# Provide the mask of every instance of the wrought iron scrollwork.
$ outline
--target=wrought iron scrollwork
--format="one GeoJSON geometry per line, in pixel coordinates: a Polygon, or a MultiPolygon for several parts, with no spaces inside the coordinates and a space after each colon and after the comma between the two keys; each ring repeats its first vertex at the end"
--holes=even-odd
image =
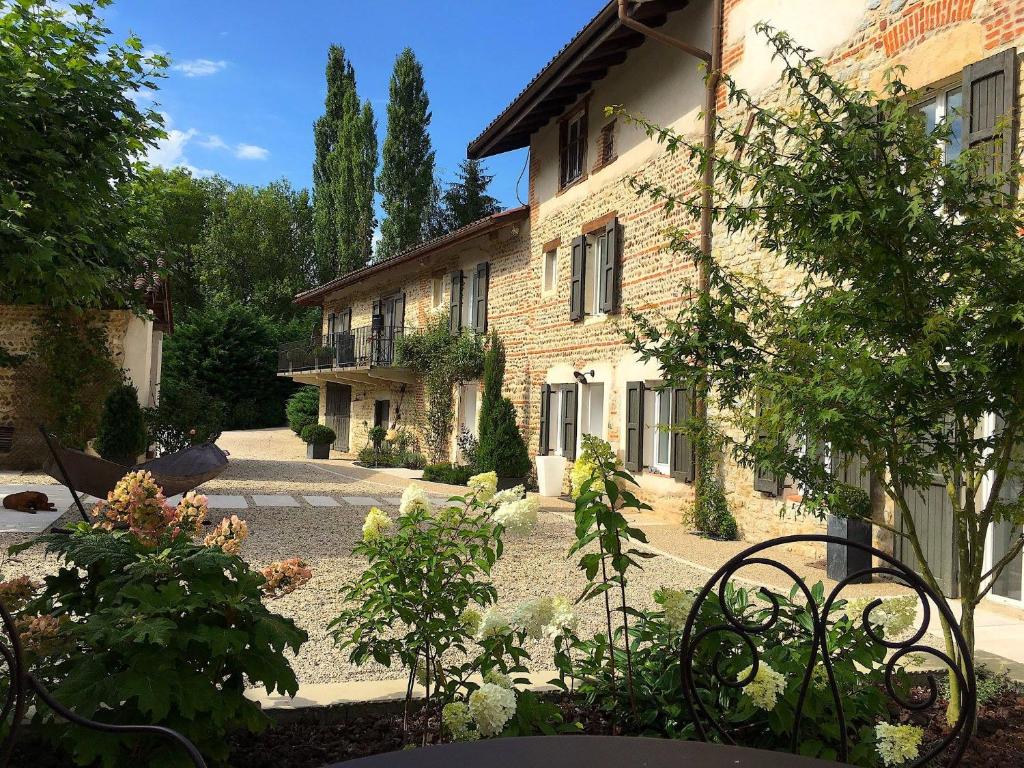
{"type": "Polygon", "coordinates": [[[762,586],[757,593],[764,602],[751,611],[737,613],[730,603],[729,586],[737,577],[739,570],[756,565],[782,573],[793,584],[793,595],[802,595],[805,605],[796,604],[806,614],[795,627],[807,638],[808,660],[799,685],[789,743],[790,752],[798,752],[802,720],[811,685],[822,682],[815,669],[820,663],[838,723],[838,759],[848,762],[851,738],[843,694],[836,681],[834,650],[829,648],[829,628],[834,624],[833,611],[845,588],[870,576],[885,576],[912,590],[923,617],[916,629],[905,639],[888,638],[877,631],[871,619],[872,612],[885,601],[880,598],[870,601],[858,616],[868,639],[886,650],[882,665],[885,695],[897,708],[916,713],[935,705],[940,687],[932,674],[925,675],[926,695],[912,698],[905,696],[895,683],[903,661],[913,654],[922,654],[942,662],[959,683],[960,714],[942,738],[922,748],[918,757],[908,764],[912,768],[928,763],[951,747],[949,767],[958,764],[967,745],[966,729],[974,720],[977,705],[975,673],[967,645],[949,605],[919,575],[888,554],[870,546],[830,535],[791,535],[757,544],[734,556],[719,569],[697,595],[686,624],[680,651],[684,695],[699,738],[706,741],[715,738],[729,744],[738,744],[736,723],[729,723],[706,702],[713,684],[735,692],[744,689],[757,678],[766,634],[779,630],[783,615],[781,596],[762,586]],[[792,568],[763,554],[768,550],[798,544],[838,544],[864,551],[881,563],[849,575],[826,593],[819,591],[817,595],[792,568]],[[936,609],[948,626],[961,663],[942,650],[923,643],[936,609]],[[746,674],[726,671],[722,665],[741,654],[751,662],[746,674]],[[709,621],[707,604],[717,600],[718,620],[709,621]],[[711,660],[700,653],[705,645],[717,647],[711,660]],[[728,638],[733,655],[727,658],[720,645],[728,638]]]}
{"type": "Polygon", "coordinates": [[[195,745],[183,735],[171,729],[160,726],[144,725],[123,725],[99,722],[77,715],[58,702],[40,681],[26,669],[20,635],[14,619],[5,606],[0,602],[0,622],[3,630],[0,634],[0,654],[6,669],[0,672],[0,680],[6,679],[7,687],[3,697],[3,705],[0,709],[0,725],[3,729],[3,739],[0,743],[0,768],[9,766],[16,739],[24,722],[29,701],[33,696],[60,717],[76,725],[106,733],[140,736],[156,736],[175,743],[189,758],[196,768],[207,768],[205,761],[195,745]]]}

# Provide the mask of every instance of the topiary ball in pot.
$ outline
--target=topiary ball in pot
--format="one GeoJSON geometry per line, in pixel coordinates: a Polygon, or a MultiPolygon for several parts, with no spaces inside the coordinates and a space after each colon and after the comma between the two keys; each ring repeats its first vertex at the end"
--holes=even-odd
{"type": "Polygon", "coordinates": [[[100,419],[99,431],[94,446],[102,458],[127,466],[135,465],[138,457],[146,451],[149,441],[144,415],[138,400],[137,387],[126,381],[115,386],[106,397],[100,419]]]}
{"type": "Polygon", "coordinates": [[[318,387],[310,386],[303,386],[289,397],[286,404],[286,415],[289,426],[297,435],[301,435],[302,431],[306,426],[317,423],[320,401],[320,391],[318,387]]]}
{"type": "Polygon", "coordinates": [[[331,445],[337,438],[336,433],[329,427],[319,424],[311,424],[302,429],[301,436],[302,440],[307,443],[307,458],[320,459],[329,459],[331,445]]]}

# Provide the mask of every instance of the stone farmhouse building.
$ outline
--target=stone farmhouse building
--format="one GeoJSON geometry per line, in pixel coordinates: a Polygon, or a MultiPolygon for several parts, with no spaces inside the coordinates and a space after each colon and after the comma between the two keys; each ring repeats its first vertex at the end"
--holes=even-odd
{"type": "MultiPolygon", "coordinates": [[[[321,419],[340,428],[337,449],[357,451],[365,442],[365,425],[401,422],[415,430],[422,422],[423,387],[414,374],[395,367],[387,352],[395,335],[421,325],[431,312],[447,312],[452,327],[498,332],[507,346],[506,393],[514,402],[532,454],[561,453],[572,463],[584,433],[606,438],[639,481],[642,496],[662,510],[676,512],[693,498],[693,447],[683,435],[660,429],[684,419],[692,404],[688,392],[663,388],[657,363],[640,361],[623,340],[629,310],[672,316],[691,296],[694,265],[669,249],[668,229],[695,225],[638,196],[624,183],[632,176],[652,180],[677,194],[695,188],[696,172],[636,128],[605,116],[604,107],[615,105],[698,139],[703,131],[704,80],[696,59],[622,24],[615,0],[607,3],[468,146],[469,157],[484,158],[526,147],[529,152],[529,205],[508,210],[383,262],[344,276],[297,297],[298,303],[321,306],[331,359],[324,364],[294,351],[282,356],[282,375],[321,386],[321,419]]],[[[1018,47],[1024,44],[1024,0],[724,0],[722,34],[723,70],[759,100],[774,99],[778,70],[754,24],[766,20],[829,61],[839,76],[877,91],[888,68],[902,64],[906,83],[921,90],[920,108],[930,122],[957,115],[959,134],[946,153],[989,138],[1008,113],[1007,145],[1013,147],[1017,132],[1018,47]]],[[[727,462],[724,471],[726,493],[744,539],[821,529],[822,523],[779,515],[798,489],[727,462]]],[[[651,0],[627,5],[632,18],[703,51],[712,49],[713,0],[651,0]]],[[[937,487],[920,499],[934,531],[925,542],[932,563],[948,560],[941,578],[951,585],[955,561],[944,493],[937,487]]],[[[755,268],[783,289],[796,279],[746,243],[714,230],[714,257],[731,265],[755,268]]],[[[458,423],[475,430],[480,388],[474,382],[458,393],[458,423]]],[[[998,599],[1020,602],[1024,585],[1019,562],[995,589],[998,599]]],[[[995,557],[1008,545],[1012,530],[992,536],[995,557]]],[[[848,483],[867,483],[848,467],[848,483]]]]}

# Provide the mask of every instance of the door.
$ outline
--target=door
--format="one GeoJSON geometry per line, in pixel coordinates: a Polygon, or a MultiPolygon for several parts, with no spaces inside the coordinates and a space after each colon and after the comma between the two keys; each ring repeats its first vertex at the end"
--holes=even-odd
{"type": "Polygon", "coordinates": [[[336,451],[347,452],[350,448],[349,436],[351,417],[351,386],[337,383],[329,382],[326,386],[325,422],[336,434],[336,440],[332,447],[336,451]]]}
{"type": "Polygon", "coordinates": [[[390,400],[376,400],[374,406],[374,427],[380,426],[388,429],[390,422],[390,400]]]}
{"type": "MultiPolygon", "coordinates": [[[[954,513],[944,481],[941,477],[935,477],[927,488],[908,491],[905,496],[925,556],[938,582],[947,597],[958,598],[958,560],[956,556],[954,513]]],[[[911,544],[905,537],[899,536],[894,544],[895,556],[914,571],[919,570],[918,560],[911,544]]],[[[902,532],[905,528],[902,514],[897,514],[897,529],[902,532]]]]}

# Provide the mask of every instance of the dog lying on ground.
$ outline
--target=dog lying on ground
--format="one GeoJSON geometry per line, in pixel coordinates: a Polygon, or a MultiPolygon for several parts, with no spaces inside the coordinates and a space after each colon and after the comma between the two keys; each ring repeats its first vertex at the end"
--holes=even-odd
{"type": "Polygon", "coordinates": [[[55,506],[44,493],[33,491],[24,491],[6,496],[3,500],[3,508],[24,512],[34,513],[38,511],[50,511],[55,510],[55,506]]]}

